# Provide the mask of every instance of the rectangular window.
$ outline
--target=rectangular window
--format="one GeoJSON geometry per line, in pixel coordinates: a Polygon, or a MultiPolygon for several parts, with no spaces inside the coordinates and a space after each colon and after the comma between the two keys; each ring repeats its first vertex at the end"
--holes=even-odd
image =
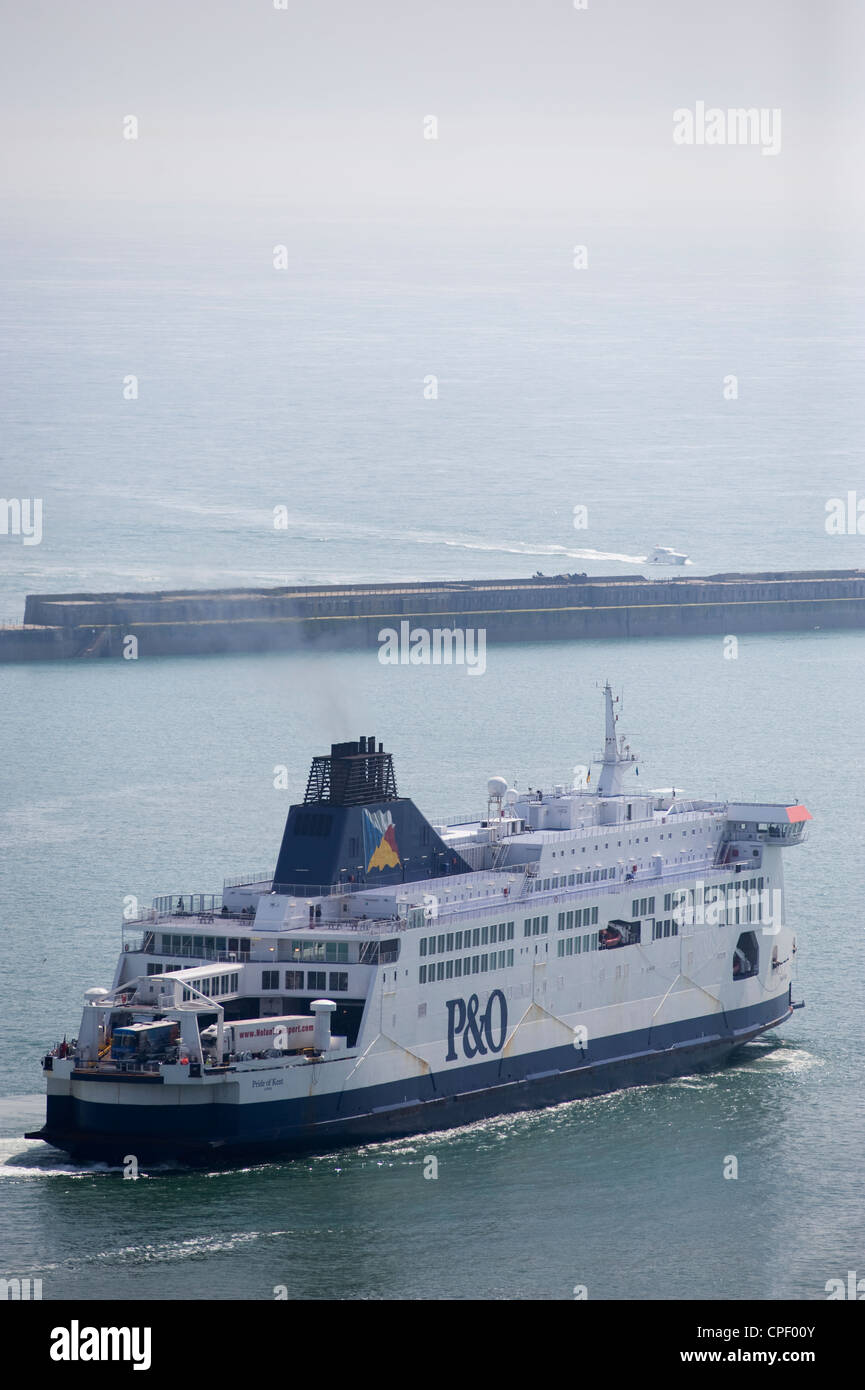
{"type": "Polygon", "coordinates": [[[548,929],[549,919],[546,915],[541,918],[541,934],[548,934],[548,929]]]}
{"type": "Polygon", "coordinates": [[[531,935],[531,918],[525,918],[524,921],[524,936],[527,937],[531,935]]]}
{"type": "Polygon", "coordinates": [[[438,935],[438,950],[439,954],[443,953],[445,949],[445,934],[438,935]]]}
{"type": "Polygon", "coordinates": [[[480,969],[482,973],[487,971],[488,967],[488,954],[485,953],[481,955],[480,962],[480,969]]]}
{"type": "Polygon", "coordinates": [[[426,984],[426,979],[427,969],[426,965],[419,966],[419,984],[426,984]]]}
{"type": "Polygon", "coordinates": [[[338,971],[337,972],[331,971],[329,974],[329,980],[328,989],[332,992],[344,992],[348,990],[348,972],[338,971]]]}
{"type": "Polygon", "coordinates": [[[471,957],[466,956],[463,961],[463,975],[467,976],[471,974],[471,957]]]}
{"type": "Polygon", "coordinates": [[[460,951],[463,947],[463,933],[459,930],[455,935],[455,949],[460,951]]]}
{"type": "Polygon", "coordinates": [[[421,957],[425,957],[427,954],[427,941],[424,937],[420,941],[420,949],[419,953],[421,957]]]}
{"type": "Polygon", "coordinates": [[[480,943],[480,932],[478,928],[474,928],[472,935],[472,945],[477,947],[480,943]]]}
{"type": "Polygon", "coordinates": [[[514,927],[515,925],[513,921],[507,922],[507,940],[514,940],[514,927]]]}
{"type": "Polygon", "coordinates": [[[436,945],[436,937],[432,937],[428,939],[428,955],[435,955],[436,945]]]}
{"type": "Polygon", "coordinates": [[[445,978],[450,979],[453,977],[453,960],[447,960],[445,964],[446,965],[445,978]]]}
{"type": "Polygon", "coordinates": [[[472,973],[479,973],[479,956],[472,956],[472,973]]]}
{"type": "Polygon", "coordinates": [[[307,971],[307,990],[324,990],[326,987],[326,972],[322,971],[307,971]]]}
{"type": "Polygon", "coordinates": [[[457,957],[454,962],[454,974],[456,978],[460,978],[462,975],[462,964],[463,966],[462,958],[457,957]]]}
{"type": "Polygon", "coordinates": [[[266,970],[262,972],[262,991],[279,990],[279,971],[266,970]]]}
{"type": "Polygon", "coordinates": [[[482,927],[481,930],[481,944],[484,945],[488,944],[489,936],[489,931],[488,927],[482,927]]]}
{"type": "Polygon", "coordinates": [[[492,924],[489,929],[489,940],[491,944],[496,942],[497,938],[498,927],[497,924],[492,924]]]}
{"type": "Polygon", "coordinates": [[[454,938],[453,933],[449,933],[451,934],[447,934],[446,943],[446,947],[447,951],[453,950],[454,946],[454,938]]]}
{"type": "Polygon", "coordinates": [[[290,970],[285,972],[285,990],[302,990],[304,982],[304,972],[301,970],[290,970]]]}
{"type": "Polygon", "coordinates": [[[640,914],[640,899],[633,899],[631,907],[632,917],[637,918],[640,914]]]}
{"type": "Polygon", "coordinates": [[[436,978],[440,981],[444,978],[444,967],[445,963],[442,961],[437,961],[437,974],[436,978]]]}
{"type": "Polygon", "coordinates": [[[507,953],[507,966],[513,966],[514,960],[514,953],[513,949],[509,949],[507,953]]]}
{"type": "Polygon", "coordinates": [[[557,944],[557,955],[560,957],[564,956],[565,952],[565,943],[564,939],[560,939],[557,944]]]}

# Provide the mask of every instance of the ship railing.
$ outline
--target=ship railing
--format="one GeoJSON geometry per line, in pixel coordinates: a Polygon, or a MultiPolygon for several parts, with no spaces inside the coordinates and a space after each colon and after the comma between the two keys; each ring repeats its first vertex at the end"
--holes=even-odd
{"type": "Polygon", "coordinates": [[[269,887],[272,882],[273,874],[270,869],[252,871],[223,879],[223,889],[246,886],[252,887],[265,884],[269,887]]]}
{"type": "MultiPolygon", "coordinates": [[[[286,883],[273,881],[271,877],[255,879],[245,874],[233,879],[224,881],[223,895],[210,895],[221,899],[226,890],[246,887],[261,890],[261,895],[270,894],[297,898],[338,897],[367,892],[382,887],[398,890],[404,886],[399,882],[382,885],[370,880],[348,879],[336,883],[320,884],[301,882],[286,883]]],[[[431,877],[457,880],[465,874],[448,874],[446,864],[436,865],[433,856],[423,856],[423,860],[428,860],[436,871],[431,877]]],[[[189,899],[189,894],[166,895],[176,900],[182,898],[189,899]]],[[[427,880],[409,879],[406,886],[427,880]]],[[[443,860],[448,855],[440,855],[443,860]]],[[[200,895],[192,895],[197,899],[200,895]]]]}
{"type": "Polygon", "coordinates": [[[408,924],[405,918],[396,916],[373,918],[361,917],[325,920],[320,918],[312,922],[303,919],[293,923],[289,920],[285,923],[284,930],[289,931],[299,930],[322,931],[369,933],[376,936],[389,935],[407,930],[408,924]]]}
{"type": "MultiPolygon", "coordinates": [[[[690,878],[699,873],[725,873],[754,866],[746,860],[721,863],[716,857],[704,857],[660,870],[650,867],[610,880],[573,884],[561,883],[546,890],[535,886],[531,892],[525,891],[530,882],[539,883],[537,862],[488,871],[492,877],[487,889],[494,890],[494,878],[502,878],[509,891],[489,891],[476,898],[448,902],[429,894],[436,902],[425,905],[421,895],[417,902],[401,899],[399,916],[378,917],[358,915],[335,918],[311,918],[303,911],[285,918],[280,931],[366,932],[376,936],[414,928],[427,929],[430,922],[447,918],[448,922],[471,920],[494,911],[526,913],[538,905],[577,897],[589,899],[619,894],[626,890],[690,878]]],[[[269,958],[269,949],[262,938],[254,941],[251,950],[231,952],[215,949],[205,938],[197,945],[188,929],[198,926],[244,923],[254,932],[254,917],[233,914],[226,916],[210,913],[179,916],[175,913],[141,918],[141,923],[170,923],[175,929],[172,935],[181,937],[181,946],[163,950],[157,943],[157,933],[146,931],[128,943],[124,933],[124,950],[133,953],[170,955],[179,959],[207,960],[219,963],[246,962],[269,958]],[[176,930],[182,921],[183,931],[176,930]]],[[[415,887],[422,895],[426,880],[404,886],[408,889],[415,887]]],[[[124,931],[139,924],[139,917],[124,923],[124,931]]]]}
{"type": "MultiPolygon", "coordinates": [[[[651,818],[620,822],[573,827],[570,831],[572,837],[578,839],[598,839],[603,836],[610,838],[615,834],[621,834],[624,830],[645,826],[656,828],[663,821],[668,824],[672,822],[676,825],[699,820],[705,821],[708,816],[720,822],[726,818],[726,807],[713,806],[699,811],[654,813],[651,818]]],[[[557,844],[568,829],[543,828],[535,831],[528,830],[537,844],[557,844]]],[[[509,843],[506,838],[503,843],[509,843]]]]}
{"type": "MultiPolygon", "coordinates": [[[[436,916],[431,921],[447,919],[448,924],[489,914],[493,910],[526,915],[538,904],[556,903],[564,898],[571,899],[578,895],[588,899],[622,893],[629,889],[667,883],[675,879],[690,878],[695,873],[730,872],[734,864],[719,866],[714,860],[709,858],[672,867],[660,873],[651,869],[640,871],[630,877],[621,877],[616,880],[576,885],[563,885],[545,890],[536,890],[529,894],[490,897],[483,903],[471,908],[462,908],[457,904],[439,904],[436,916]]],[[[427,928],[429,921],[422,925],[427,928]]]]}
{"type": "Polygon", "coordinates": [[[123,926],[137,926],[179,920],[192,923],[197,922],[228,921],[238,923],[251,923],[254,918],[254,909],[224,909],[219,895],[177,895],[183,898],[184,908],[179,908],[172,897],[155,899],[153,906],[123,917],[123,926]],[[215,899],[212,903],[203,902],[202,899],[215,899]]]}

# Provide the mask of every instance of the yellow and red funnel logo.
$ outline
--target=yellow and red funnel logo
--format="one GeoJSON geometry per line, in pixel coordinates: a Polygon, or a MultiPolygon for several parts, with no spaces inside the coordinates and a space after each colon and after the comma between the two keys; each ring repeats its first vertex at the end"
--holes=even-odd
{"type": "Polygon", "coordinates": [[[367,860],[367,873],[373,869],[382,870],[401,866],[396,837],[396,832],[390,812],[374,812],[363,809],[363,825],[365,856],[367,860]]]}

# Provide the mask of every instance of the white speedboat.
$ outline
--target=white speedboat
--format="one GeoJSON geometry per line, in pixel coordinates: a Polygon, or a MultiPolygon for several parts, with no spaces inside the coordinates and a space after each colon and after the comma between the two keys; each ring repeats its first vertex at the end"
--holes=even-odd
{"type": "Polygon", "coordinates": [[[667,547],[655,546],[647,558],[648,563],[679,565],[684,565],[688,562],[689,558],[686,554],[679,552],[667,547]]]}

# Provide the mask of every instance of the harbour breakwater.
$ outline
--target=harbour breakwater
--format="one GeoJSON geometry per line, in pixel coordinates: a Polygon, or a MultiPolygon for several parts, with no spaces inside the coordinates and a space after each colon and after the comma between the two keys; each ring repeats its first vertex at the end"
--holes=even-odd
{"type": "Polygon", "coordinates": [[[484,631],[489,642],[743,635],[758,632],[865,627],[865,570],[710,575],[705,577],[592,577],[573,575],[481,581],[443,581],[138,593],[28,595],[23,624],[0,625],[0,660],[85,659],[296,650],[377,649],[383,629],[443,629],[484,631]]]}

